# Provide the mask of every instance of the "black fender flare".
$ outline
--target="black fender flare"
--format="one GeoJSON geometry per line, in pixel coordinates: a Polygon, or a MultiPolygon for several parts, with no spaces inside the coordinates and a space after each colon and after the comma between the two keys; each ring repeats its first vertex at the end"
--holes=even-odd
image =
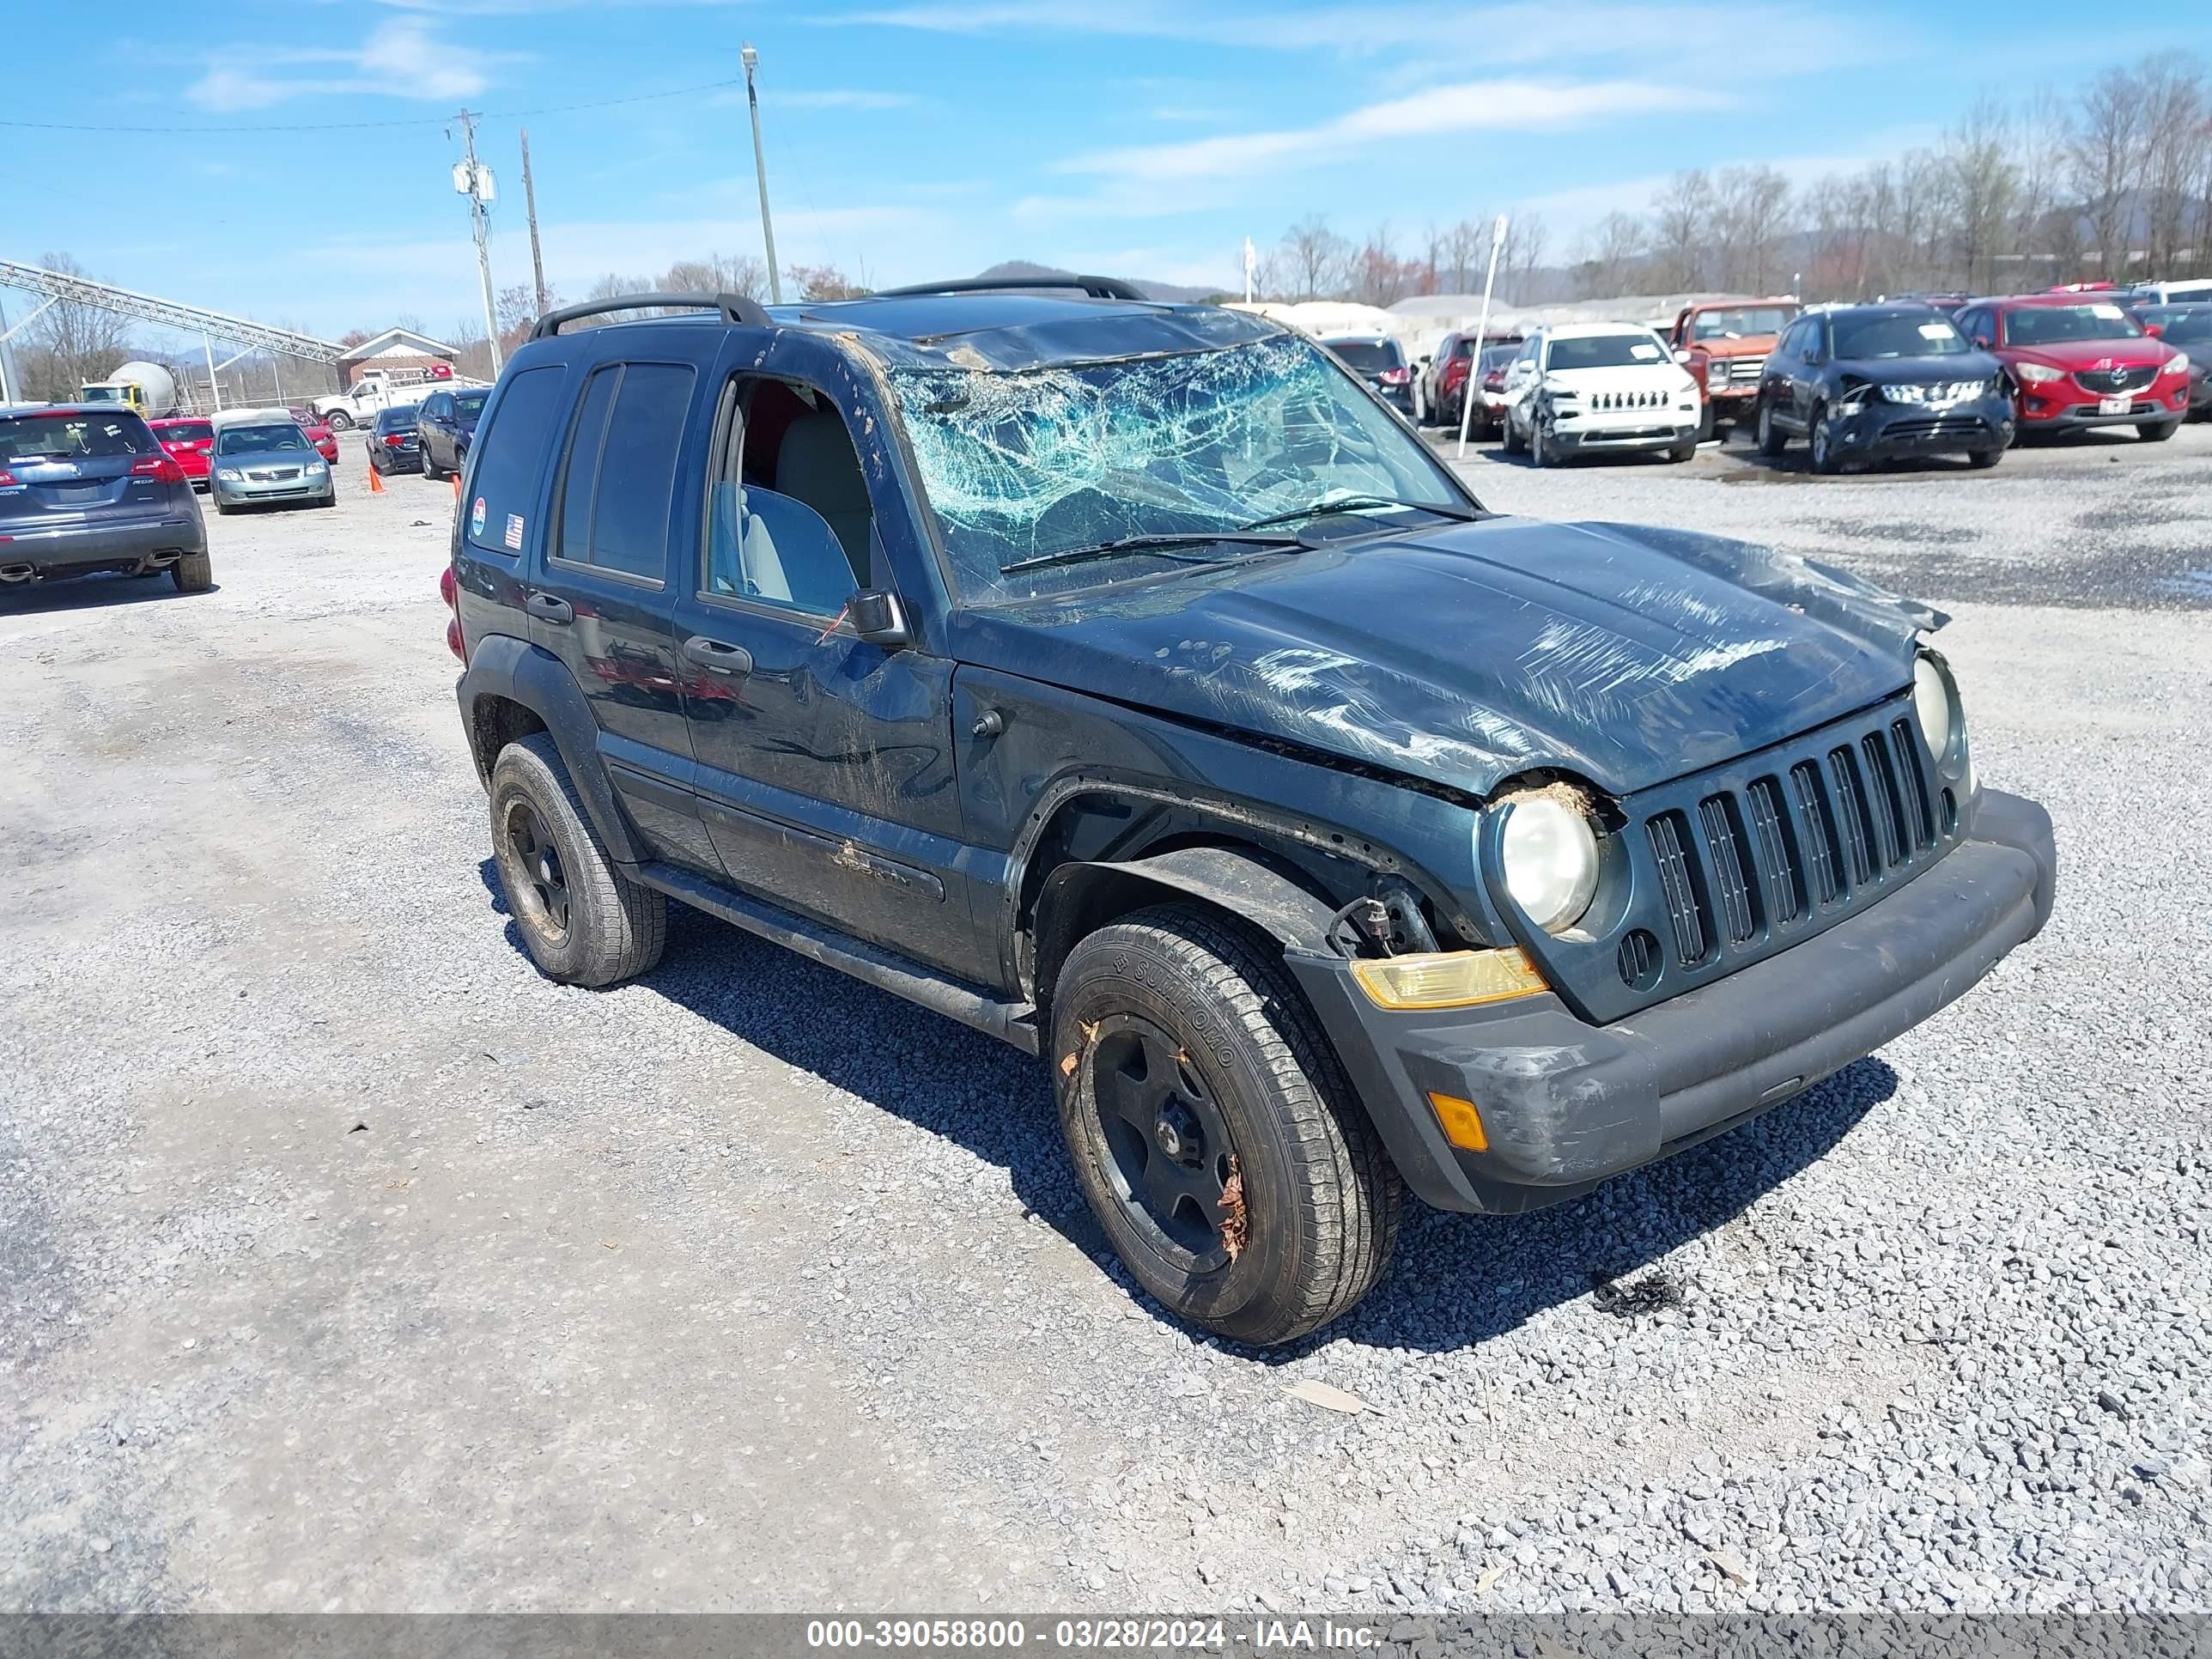
{"type": "Polygon", "coordinates": [[[1039,891],[1034,912],[1033,933],[1036,1000],[1042,1005],[1064,957],[1093,919],[1126,913],[1149,902],[1181,896],[1199,899],[1260,927],[1287,951],[1329,955],[1328,933],[1336,908],[1251,850],[1233,846],[1197,845],[1127,860],[1064,863],[1053,870],[1039,891]]]}
{"type": "Polygon", "coordinates": [[[480,777],[487,782],[496,756],[482,753],[476,709],[480,698],[502,697],[531,710],[544,724],[559,751],[593,825],[616,861],[633,865],[644,861],[639,844],[620,806],[597,749],[598,725],[582,690],[566,665],[547,650],[512,635],[489,635],[473,642],[468,667],[458,684],[457,693],[480,777]]]}

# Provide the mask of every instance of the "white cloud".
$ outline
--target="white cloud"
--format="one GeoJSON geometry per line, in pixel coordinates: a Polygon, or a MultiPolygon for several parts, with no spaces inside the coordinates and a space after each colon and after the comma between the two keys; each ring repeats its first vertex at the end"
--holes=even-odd
{"type": "Polygon", "coordinates": [[[437,37],[427,22],[410,18],[384,22],[356,48],[228,47],[212,58],[209,70],[185,91],[191,101],[204,108],[225,112],[263,109],[306,96],[372,95],[450,103],[477,95],[489,83],[483,66],[489,60],[437,37]]]}
{"type": "Polygon", "coordinates": [[[773,106],[803,109],[887,110],[917,106],[922,100],[915,94],[854,88],[826,88],[778,92],[767,94],[763,100],[773,106]]]}
{"type": "Polygon", "coordinates": [[[1219,136],[1194,141],[1114,148],[1079,155],[1060,163],[1055,170],[1156,182],[1247,175],[1287,161],[1332,159],[1376,142],[1474,131],[1517,131],[1576,126],[1658,112],[1724,106],[1729,100],[1724,94],[1670,82],[1617,80],[1599,82],[1482,81],[1441,86],[1362,107],[1314,126],[1219,136]]]}

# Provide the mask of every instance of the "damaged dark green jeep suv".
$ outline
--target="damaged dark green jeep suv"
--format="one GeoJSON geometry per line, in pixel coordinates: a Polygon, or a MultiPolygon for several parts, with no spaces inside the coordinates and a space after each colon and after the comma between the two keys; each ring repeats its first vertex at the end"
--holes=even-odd
{"type": "Polygon", "coordinates": [[[1181,1317],[1243,1343],[1295,1339],[1351,1309],[1385,1271],[1405,1189],[1449,1210],[1516,1212],[1568,1197],[1771,1109],[1960,997],[2049,916],[2056,866],[2049,818],[2034,804],[1978,787],[1954,677],[1922,638],[1944,618],[1833,570],[1703,535],[1488,514],[1369,389],[1303,337],[1238,312],[1150,303],[1115,283],[1085,278],[1063,296],[971,283],[768,310],[738,296],[638,295],[549,315],[499,381],[469,460],[447,584],[463,721],[487,790],[496,866],[526,948],[553,979],[603,987],[653,967],[672,897],[1040,1055],[1083,1189],[1142,1286],[1181,1317]],[[567,325],[625,307],[659,313],[607,327],[567,325]]]}

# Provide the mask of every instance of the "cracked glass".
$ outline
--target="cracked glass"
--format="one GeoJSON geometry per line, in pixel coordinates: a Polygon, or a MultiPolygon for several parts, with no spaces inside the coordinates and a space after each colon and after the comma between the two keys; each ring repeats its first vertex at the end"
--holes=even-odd
{"type": "Polygon", "coordinates": [[[896,367],[889,371],[930,507],[936,515],[962,596],[971,604],[1023,598],[1163,569],[1170,562],[1249,556],[1249,548],[1205,543],[1201,537],[1344,496],[1385,497],[1465,513],[1467,506],[1419,441],[1339,366],[1304,338],[1285,336],[1230,348],[1018,371],[956,367],[896,367]],[[1135,535],[1199,535],[1188,549],[1133,550],[1072,567],[1007,574],[1004,567],[1135,535]]]}

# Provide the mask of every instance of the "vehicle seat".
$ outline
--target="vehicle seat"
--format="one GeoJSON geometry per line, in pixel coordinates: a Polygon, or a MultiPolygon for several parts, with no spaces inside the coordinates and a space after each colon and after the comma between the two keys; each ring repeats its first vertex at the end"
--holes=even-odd
{"type": "Polygon", "coordinates": [[[856,586],[869,586],[872,505],[857,455],[840,415],[825,409],[794,419],[784,435],[776,462],[775,490],[813,509],[830,526],[850,562],[856,586]]]}

